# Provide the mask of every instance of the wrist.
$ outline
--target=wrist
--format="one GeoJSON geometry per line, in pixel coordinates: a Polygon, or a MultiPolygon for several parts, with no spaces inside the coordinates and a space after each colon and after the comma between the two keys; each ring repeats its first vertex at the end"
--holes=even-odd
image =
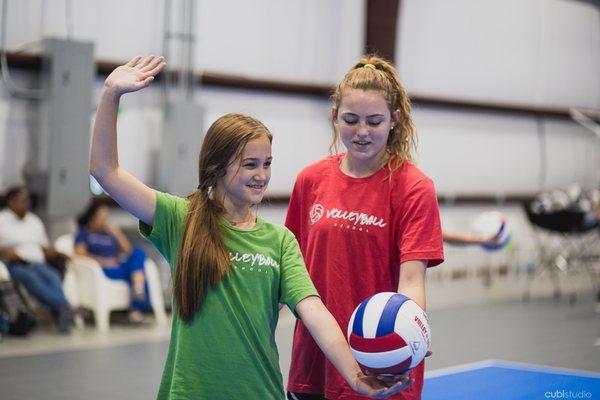
{"type": "Polygon", "coordinates": [[[118,101],[120,98],[121,94],[116,87],[113,86],[109,83],[105,82],[104,84],[102,96],[110,100],[114,101],[118,101]]]}
{"type": "Polygon", "coordinates": [[[349,377],[345,378],[349,386],[355,391],[356,391],[359,386],[358,383],[362,377],[366,376],[365,375],[360,368],[356,364],[356,369],[352,371],[352,372],[349,377]]]}

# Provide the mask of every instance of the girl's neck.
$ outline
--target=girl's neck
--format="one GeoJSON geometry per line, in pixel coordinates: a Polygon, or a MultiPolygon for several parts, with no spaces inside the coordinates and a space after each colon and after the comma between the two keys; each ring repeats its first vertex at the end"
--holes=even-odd
{"type": "Polygon", "coordinates": [[[238,228],[245,229],[249,229],[253,228],[256,222],[256,215],[251,208],[250,205],[236,205],[228,199],[223,199],[225,209],[225,213],[222,217],[226,220],[232,225],[238,228]]]}
{"type": "Polygon", "coordinates": [[[370,176],[374,174],[381,169],[382,166],[386,163],[387,159],[385,153],[382,154],[367,160],[359,160],[355,159],[346,153],[340,164],[340,168],[343,173],[351,177],[358,178],[362,178],[370,176]]]}

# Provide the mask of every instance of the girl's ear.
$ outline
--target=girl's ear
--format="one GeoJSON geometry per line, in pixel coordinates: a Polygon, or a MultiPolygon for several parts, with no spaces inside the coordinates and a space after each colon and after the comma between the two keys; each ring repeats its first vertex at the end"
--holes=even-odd
{"type": "Polygon", "coordinates": [[[332,106],[331,113],[331,117],[333,124],[337,126],[337,124],[338,110],[336,106],[332,106]]]}
{"type": "Polygon", "coordinates": [[[392,128],[394,128],[396,124],[400,123],[402,116],[401,111],[397,109],[392,114],[392,128]]]}

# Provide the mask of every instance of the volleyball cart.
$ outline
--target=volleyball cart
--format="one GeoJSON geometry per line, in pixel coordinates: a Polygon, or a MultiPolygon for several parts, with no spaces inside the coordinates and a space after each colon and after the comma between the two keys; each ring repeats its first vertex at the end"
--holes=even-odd
{"type": "MultiPolygon", "coordinates": [[[[535,200],[524,204],[525,211],[528,219],[533,227],[534,235],[533,239],[538,253],[538,261],[536,267],[529,272],[529,276],[523,296],[524,301],[529,301],[532,286],[535,280],[543,274],[548,274],[551,278],[553,285],[553,296],[556,301],[562,296],[560,285],[561,277],[567,284],[578,274],[587,274],[597,296],[596,300],[600,302],[600,283],[599,279],[600,253],[600,225],[590,210],[584,211],[575,207],[558,210],[546,210],[535,200]]],[[[574,304],[578,298],[575,290],[571,290],[568,294],[569,303],[574,304]]]]}

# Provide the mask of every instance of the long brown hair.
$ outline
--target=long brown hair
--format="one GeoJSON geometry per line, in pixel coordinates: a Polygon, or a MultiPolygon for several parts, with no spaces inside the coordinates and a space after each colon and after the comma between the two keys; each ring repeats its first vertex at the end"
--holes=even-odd
{"type": "MultiPolygon", "coordinates": [[[[412,120],[410,100],[405,89],[400,82],[396,69],[391,63],[375,55],[364,55],[345,75],[335,88],[331,98],[336,110],[339,109],[344,91],[350,89],[371,90],[381,92],[387,100],[392,119],[396,110],[400,110],[400,118],[394,124],[387,141],[386,148],[386,161],[394,161],[389,163],[391,170],[397,169],[405,161],[413,162],[413,154],[416,149],[417,134],[412,120]]],[[[338,153],[339,137],[339,132],[333,123],[337,116],[334,112],[332,116],[333,137],[330,147],[331,153],[338,153]]]]}
{"type": "Polygon", "coordinates": [[[242,114],[231,113],[221,117],[214,122],[207,131],[200,151],[198,171],[199,185],[197,190],[188,197],[189,203],[174,279],[174,294],[178,315],[185,322],[191,321],[200,310],[208,289],[222,280],[230,266],[229,251],[224,242],[219,220],[225,211],[223,204],[214,193],[218,179],[224,175],[230,162],[238,160],[248,142],[265,134],[272,142],[272,137],[268,129],[258,119],[242,114]]]}

